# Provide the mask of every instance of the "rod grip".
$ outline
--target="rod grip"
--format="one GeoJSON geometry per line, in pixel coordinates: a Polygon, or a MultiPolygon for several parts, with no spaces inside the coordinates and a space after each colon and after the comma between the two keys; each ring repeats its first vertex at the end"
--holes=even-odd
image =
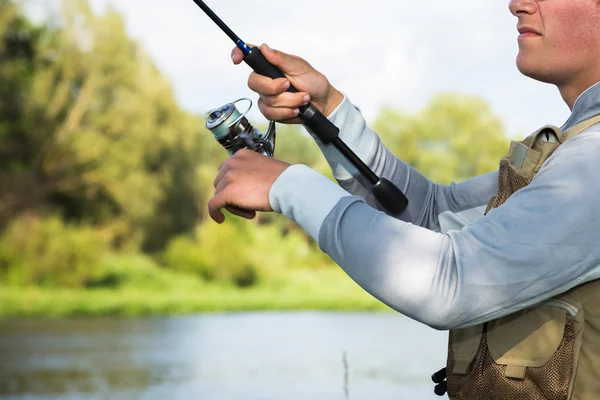
{"type": "MultiPolygon", "coordinates": [[[[330,121],[311,103],[300,108],[300,117],[305,125],[311,129],[325,145],[332,143],[339,135],[339,129],[330,121]]],[[[285,75],[276,67],[266,60],[266,59],[258,47],[253,47],[249,53],[245,55],[244,60],[256,73],[272,78],[272,79],[285,78],[285,75]]],[[[287,92],[297,93],[299,91],[291,84],[287,92]]]]}
{"type": "MultiPolygon", "coordinates": [[[[389,181],[385,179],[377,179],[373,172],[349,149],[350,161],[365,172],[370,176],[373,184],[373,195],[386,211],[395,216],[401,214],[406,208],[408,204],[408,200],[404,194],[394,185],[389,181]]],[[[300,108],[300,117],[305,125],[312,130],[319,139],[326,145],[333,143],[339,149],[341,144],[339,138],[339,129],[312,104],[308,104],[300,108]]],[[[250,52],[245,54],[244,61],[257,73],[275,79],[286,77],[278,68],[267,61],[259,48],[253,47],[250,52]]],[[[297,93],[298,91],[292,84],[287,92],[297,93]]]]}
{"type": "MultiPolygon", "coordinates": [[[[285,76],[277,67],[268,62],[258,47],[253,47],[249,53],[245,55],[244,60],[255,72],[261,75],[269,77],[273,79],[285,78],[285,76]]],[[[288,90],[288,92],[297,93],[298,91],[292,84],[288,90]]]]}
{"type": "Polygon", "coordinates": [[[382,206],[386,210],[393,216],[398,216],[402,214],[407,207],[409,203],[408,199],[400,189],[387,179],[381,178],[377,184],[373,186],[373,194],[376,199],[382,206]]]}

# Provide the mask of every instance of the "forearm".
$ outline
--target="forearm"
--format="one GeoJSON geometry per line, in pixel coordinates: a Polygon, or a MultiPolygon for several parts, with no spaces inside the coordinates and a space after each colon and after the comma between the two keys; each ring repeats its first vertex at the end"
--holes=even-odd
{"type": "Polygon", "coordinates": [[[440,254],[450,246],[447,236],[393,218],[368,206],[361,197],[351,195],[321,175],[304,166],[292,166],[277,180],[270,193],[271,204],[274,210],[285,215],[299,224],[318,242],[320,246],[351,278],[372,295],[396,310],[416,320],[437,328],[442,328],[448,314],[446,308],[439,310],[434,303],[446,304],[442,297],[431,292],[432,283],[436,276],[440,254]],[[320,188],[307,195],[307,191],[316,187],[320,188]]]}
{"type": "MultiPolygon", "coordinates": [[[[415,204],[421,204],[418,193],[412,196],[406,192],[411,174],[410,167],[392,154],[384,147],[376,133],[368,127],[359,109],[352,104],[346,96],[328,118],[340,129],[340,138],[377,175],[389,179],[405,193],[409,199],[410,207],[400,218],[404,220],[413,221],[415,213],[415,204]]],[[[315,139],[332,169],[333,175],[340,185],[351,194],[359,196],[366,200],[371,206],[377,209],[382,209],[375,200],[371,192],[371,186],[359,173],[355,166],[347,160],[334,145],[324,145],[311,130],[306,128],[315,139]]],[[[419,174],[414,171],[414,179],[419,179],[419,174]]]]}
{"type": "MultiPolygon", "coordinates": [[[[391,217],[370,207],[359,196],[353,196],[322,176],[304,166],[291,166],[274,185],[272,196],[277,207],[272,207],[302,225],[322,248],[351,278],[372,295],[399,312],[437,329],[448,329],[473,325],[505,316],[565,292],[578,285],[600,277],[600,248],[596,245],[600,234],[600,214],[593,212],[600,187],[600,180],[594,172],[598,169],[596,137],[591,135],[586,138],[592,145],[586,144],[583,137],[573,139],[558,150],[529,186],[515,193],[501,208],[492,211],[485,217],[468,221],[443,235],[391,217]],[[582,186],[589,191],[587,196],[580,195],[582,186]]],[[[475,179],[468,184],[480,185],[475,179]]]]}
{"type": "Polygon", "coordinates": [[[434,289],[434,280],[439,279],[438,265],[443,255],[452,254],[452,245],[449,237],[391,217],[367,205],[361,197],[353,196],[326,178],[305,166],[297,165],[288,168],[271,189],[270,197],[272,208],[296,222],[318,241],[320,246],[348,275],[373,296],[401,313],[435,328],[442,329],[452,320],[457,320],[453,315],[457,310],[453,309],[452,297],[455,293],[452,275],[442,274],[446,280],[434,289]]]}
{"type": "Polygon", "coordinates": [[[445,330],[465,327],[500,318],[554,297],[588,281],[599,278],[600,268],[594,259],[597,255],[581,254],[577,240],[560,246],[531,238],[540,238],[548,227],[530,225],[522,203],[504,214],[489,216],[464,229],[441,234],[397,220],[376,211],[355,197],[348,197],[341,200],[324,221],[319,234],[319,246],[358,284],[370,294],[400,313],[436,329],[445,330]],[[514,229],[514,220],[523,222],[525,226],[514,229]]]}
{"type": "MultiPolygon", "coordinates": [[[[486,175],[458,184],[448,186],[435,184],[393,154],[385,147],[376,133],[368,127],[359,109],[352,104],[346,96],[344,99],[328,118],[340,129],[340,138],[379,176],[389,180],[402,190],[409,200],[409,206],[400,219],[434,230],[439,228],[438,216],[447,210],[458,211],[486,205],[489,200],[496,192],[496,175],[486,175]]],[[[381,210],[372,194],[370,185],[333,145],[324,146],[316,137],[315,139],[331,167],[334,176],[342,188],[351,194],[362,197],[372,207],[381,210]]]]}

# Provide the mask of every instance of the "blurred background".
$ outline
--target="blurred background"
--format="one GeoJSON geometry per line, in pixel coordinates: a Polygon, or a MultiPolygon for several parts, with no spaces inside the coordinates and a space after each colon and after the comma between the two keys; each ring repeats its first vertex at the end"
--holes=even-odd
{"type": "MultiPolygon", "coordinates": [[[[431,330],[390,311],[351,281],[301,229],[281,216],[264,214],[252,222],[229,216],[223,225],[214,224],[205,213],[217,168],[228,156],[204,126],[207,111],[245,96],[257,99],[245,86],[250,68],[230,63],[231,41],[189,0],[22,0],[0,0],[0,397],[19,399],[165,398],[224,399],[435,399],[429,376],[445,364],[446,333],[431,330]]],[[[569,113],[554,88],[527,80],[515,70],[516,21],[508,11],[508,2],[424,2],[374,0],[367,3],[307,0],[300,8],[295,2],[266,0],[221,0],[208,3],[247,43],[262,43],[304,57],[322,72],[362,110],[369,123],[395,153],[438,183],[449,183],[494,170],[512,138],[520,137],[548,123],[560,125],[569,113]]],[[[330,171],[317,146],[301,128],[279,125],[277,157],[290,163],[304,163],[330,177],[330,171]]],[[[249,120],[264,132],[267,121],[254,109],[249,120]]]]}

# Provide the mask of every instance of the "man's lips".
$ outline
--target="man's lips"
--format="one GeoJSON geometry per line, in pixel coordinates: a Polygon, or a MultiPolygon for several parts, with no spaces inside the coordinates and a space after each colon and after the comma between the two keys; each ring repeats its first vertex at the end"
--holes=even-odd
{"type": "Polygon", "coordinates": [[[518,32],[520,33],[519,38],[532,37],[541,36],[541,33],[540,33],[536,30],[532,28],[524,26],[517,28],[518,32]]]}

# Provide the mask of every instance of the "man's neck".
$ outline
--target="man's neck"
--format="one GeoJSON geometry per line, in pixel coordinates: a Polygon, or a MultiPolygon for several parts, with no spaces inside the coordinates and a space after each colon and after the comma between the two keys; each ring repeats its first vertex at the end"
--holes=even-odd
{"type": "Polygon", "coordinates": [[[557,86],[562,97],[565,102],[572,112],[576,101],[587,89],[593,86],[600,81],[600,75],[596,74],[593,76],[583,78],[585,79],[580,78],[571,82],[557,86]]]}

